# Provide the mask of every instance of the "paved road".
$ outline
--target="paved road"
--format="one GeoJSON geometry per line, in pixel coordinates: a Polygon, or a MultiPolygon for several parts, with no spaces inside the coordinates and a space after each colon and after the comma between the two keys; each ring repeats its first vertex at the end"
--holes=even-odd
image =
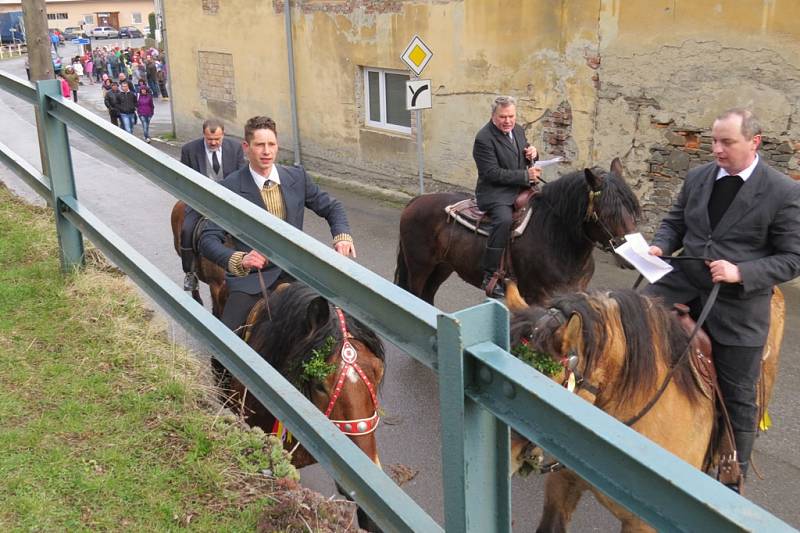
{"type": "MultiPolygon", "coordinates": [[[[437,520],[442,521],[442,503],[437,378],[425,367],[390,345],[388,352],[387,373],[381,401],[388,415],[378,433],[383,465],[402,464],[418,471],[418,475],[404,486],[405,490],[437,520]]],[[[182,278],[178,261],[172,249],[168,221],[173,198],[105,153],[91,140],[70,132],[79,196],[97,215],[178,283],[182,278]]],[[[800,301],[800,290],[795,286],[786,286],[789,315],[781,368],[771,411],[776,426],[756,444],[755,461],[766,480],[753,479],[748,485],[749,497],[795,527],[800,528],[800,510],[796,503],[800,488],[800,460],[797,453],[800,440],[800,402],[794,392],[800,375],[800,319],[797,312],[800,301]]],[[[345,203],[354,229],[360,263],[390,280],[393,274],[399,212],[398,207],[338,189],[335,194],[345,203]]],[[[34,163],[38,161],[33,115],[28,105],[0,92],[1,141],[34,163]]],[[[540,514],[543,478],[516,479],[513,485],[515,531],[532,531],[540,514]]],[[[617,529],[616,521],[590,497],[586,497],[577,511],[573,531],[608,531],[617,529]]],[[[455,311],[484,300],[478,291],[454,278],[441,289],[436,304],[445,311],[455,311]]],[[[632,273],[613,268],[606,256],[598,256],[599,266],[593,285],[599,287],[629,287],[633,281],[632,273]]],[[[332,493],[332,482],[319,466],[303,469],[303,484],[326,493],[332,493]]],[[[327,240],[328,234],[323,222],[308,216],[307,231],[318,238],[327,240]]],[[[81,88],[80,97],[90,109],[97,109],[97,87],[81,88]]],[[[22,194],[26,194],[26,187],[0,166],[0,179],[22,194]]],[[[0,69],[24,76],[21,59],[0,62],[0,69]]],[[[179,326],[172,324],[171,329],[176,340],[202,350],[179,326]]],[[[168,106],[159,104],[155,115],[168,119],[168,106]]],[[[176,157],[177,147],[161,143],[156,145],[176,157]]]]}

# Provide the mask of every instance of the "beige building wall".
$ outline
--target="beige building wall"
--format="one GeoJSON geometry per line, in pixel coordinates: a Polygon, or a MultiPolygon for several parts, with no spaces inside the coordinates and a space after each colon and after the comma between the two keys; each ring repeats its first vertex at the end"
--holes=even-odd
{"type": "MultiPolygon", "coordinates": [[[[489,119],[489,103],[496,94],[511,94],[519,99],[518,118],[531,142],[545,155],[564,155],[569,162],[563,169],[599,164],[607,167],[614,155],[622,157],[652,219],[663,210],[678,187],[685,166],[708,159],[708,128],[716,113],[733,105],[751,105],[764,119],[766,134],[773,140],[769,160],[787,172],[799,173],[792,142],[798,138],[800,91],[792,81],[798,79],[800,32],[800,2],[786,0],[756,1],[687,0],[429,0],[304,0],[292,10],[301,151],[304,164],[317,172],[415,192],[417,185],[415,129],[410,134],[388,132],[365,125],[363,67],[406,70],[399,57],[415,33],[435,52],[422,77],[433,80],[433,109],[423,111],[424,152],[427,189],[473,188],[476,176],[471,150],[475,132],[489,119]]],[[[245,120],[255,114],[269,114],[278,121],[282,147],[292,147],[283,5],[281,0],[254,3],[247,0],[176,0],[165,3],[176,123],[179,134],[197,137],[202,120],[212,115],[223,119],[239,135],[245,120]]]]}
{"type": "MultiPolygon", "coordinates": [[[[152,0],[67,0],[65,1],[50,1],[46,4],[48,14],[52,16],[57,14],[58,18],[48,18],[48,27],[62,29],[69,27],[81,27],[86,16],[92,16],[92,22],[83,24],[86,31],[98,24],[96,13],[111,13],[118,12],[119,26],[135,26],[144,32],[149,28],[148,15],[154,11],[154,4],[152,0]],[[140,15],[140,20],[136,22],[135,14],[140,15]]],[[[7,12],[22,11],[21,2],[17,1],[12,3],[7,2],[0,4],[0,12],[7,12]]]]}

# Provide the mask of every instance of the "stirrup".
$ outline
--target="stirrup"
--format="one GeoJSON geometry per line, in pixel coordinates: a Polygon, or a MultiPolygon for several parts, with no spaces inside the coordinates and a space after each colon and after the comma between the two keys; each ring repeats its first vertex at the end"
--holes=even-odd
{"type": "Polygon", "coordinates": [[[188,272],[185,276],[183,284],[183,291],[194,291],[198,289],[198,278],[194,272],[188,272]]]}

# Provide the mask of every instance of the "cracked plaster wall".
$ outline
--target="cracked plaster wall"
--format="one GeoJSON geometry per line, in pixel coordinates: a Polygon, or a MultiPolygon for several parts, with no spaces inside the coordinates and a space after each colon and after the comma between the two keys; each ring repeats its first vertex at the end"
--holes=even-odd
{"type": "MultiPolygon", "coordinates": [[[[613,156],[623,157],[631,181],[645,204],[646,229],[660,216],[681,183],[683,167],[708,158],[706,133],[717,112],[734,105],[752,105],[761,116],[778,158],[774,163],[787,172],[798,172],[796,156],[785,152],[800,136],[797,124],[800,33],[793,21],[800,20],[800,3],[771,0],[728,2],[709,0],[529,0],[514,2],[499,0],[304,0],[292,5],[299,120],[303,161],[311,170],[412,192],[418,188],[415,131],[410,135],[383,132],[364,125],[363,67],[406,70],[399,56],[415,33],[421,36],[435,53],[423,76],[433,81],[433,109],[423,111],[426,190],[473,188],[476,176],[471,150],[475,132],[489,119],[489,103],[496,94],[510,94],[518,98],[518,118],[531,142],[546,155],[565,155],[569,168],[598,164],[606,167],[613,156]]],[[[282,147],[292,147],[282,1],[221,0],[214,15],[204,14],[202,0],[174,0],[167,5],[177,128],[182,135],[198,136],[201,121],[220,111],[201,97],[197,55],[202,51],[233,54],[236,116],[220,116],[239,135],[245,119],[256,114],[268,114],[277,119],[282,147]]]]}

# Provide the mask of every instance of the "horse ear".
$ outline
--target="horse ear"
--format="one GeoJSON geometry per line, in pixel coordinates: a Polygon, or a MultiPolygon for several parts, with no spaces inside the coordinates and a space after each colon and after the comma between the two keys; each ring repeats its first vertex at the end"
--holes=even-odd
{"type": "Polygon", "coordinates": [[[506,297],[505,299],[506,305],[510,311],[515,312],[523,311],[529,307],[526,301],[524,300],[519,292],[518,287],[515,281],[509,281],[506,285],[505,289],[506,297]]]}
{"type": "Polygon", "coordinates": [[[566,355],[574,351],[579,357],[582,356],[584,350],[582,328],[583,330],[582,317],[578,314],[574,312],[563,329],[561,340],[561,351],[562,355],[566,355]]]}
{"type": "Polygon", "coordinates": [[[320,296],[318,296],[309,303],[306,313],[306,322],[308,325],[308,330],[313,331],[327,324],[330,318],[330,308],[328,302],[320,296]]]}
{"type": "Polygon", "coordinates": [[[585,177],[587,182],[589,186],[592,191],[597,191],[601,189],[603,181],[603,177],[596,174],[589,168],[585,168],[585,177]]]}
{"type": "Polygon", "coordinates": [[[615,157],[612,161],[610,169],[612,173],[620,177],[620,178],[624,178],[624,169],[620,159],[615,157]]]}

